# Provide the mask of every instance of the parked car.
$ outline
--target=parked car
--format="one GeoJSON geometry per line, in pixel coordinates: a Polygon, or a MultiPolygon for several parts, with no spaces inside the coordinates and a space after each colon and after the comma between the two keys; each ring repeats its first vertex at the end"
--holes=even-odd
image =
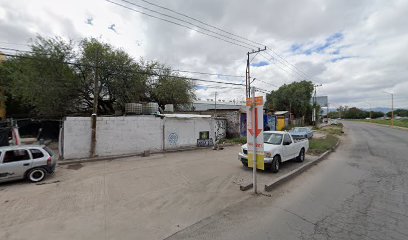
{"type": "MultiPolygon", "coordinates": [[[[291,135],[287,132],[283,131],[264,131],[264,161],[265,167],[275,173],[279,171],[281,163],[292,159],[296,159],[300,162],[303,162],[305,158],[305,154],[309,148],[309,143],[308,139],[294,140],[291,135]]],[[[248,152],[247,143],[241,147],[241,151],[238,155],[238,159],[241,161],[244,166],[248,167],[248,152]]]]}
{"type": "Polygon", "coordinates": [[[331,120],[331,125],[338,125],[338,121],[337,120],[333,120],[332,122],[331,120]]]}
{"type": "Polygon", "coordinates": [[[307,138],[309,139],[313,137],[313,132],[311,128],[307,127],[296,127],[289,131],[289,132],[294,139],[300,139],[307,138]]]}
{"type": "Polygon", "coordinates": [[[45,179],[47,175],[52,174],[55,170],[58,156],[45,146],[33,145],[20,145],[16,146],[6,146],[0,147],[0,182],[3,182],[20,179],[26,179],[31,182],[39,182],[45,179]]]}

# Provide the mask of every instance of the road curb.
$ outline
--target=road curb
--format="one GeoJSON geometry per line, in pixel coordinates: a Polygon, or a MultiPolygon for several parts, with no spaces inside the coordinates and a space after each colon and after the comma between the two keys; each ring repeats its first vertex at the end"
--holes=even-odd
{"type": "Polygon", "coordinates": [[[313,166],[317,164],[321,161],[325,159],[331,152],[334,152],[339,145],[340,143],[340,138],[332,149],[327,151],[322,154],[316,159],[310,162],[305,164],[298,168],[278,178],[271,183],[266,185],[265,186],[265,191],[269,192],[281,184],[282,184],[288,181],[293,178],[309,169],[313,166]]]}
{"type": "MultiPolygon", "coordinates": [[[[322,154],[316,159],[299,167],[299,168],[293,170],[274,180],[272,183],[265,185],[265,191],[269,192],[270,191],[274,188],[283,183],[291,179],[307,170],[321,161],[327,157],[330,153],[335,151],[335,149],[339,146],[340,142],[340,138],[332,149],[327,151],[322,154]]],[[[252,188],[253,188],[253,183],[247,183],[249,184],[240,185],[240,190],[242,191],[246,191],[252,188]]]]}
{"type": "MultiPolygon", "coordinates": [[[[64,160],[60,160],[58,161],[58,165],[64,165],[75,164],[92,162],[103,161],[119,159],[131,157],[136,157],[136,156],[140,157],[144,156],[144,153],[135,153],[133,154],[128,154],[109,156],[100,157],[88,158],[72,159],[64,160]]],[[[172,149],[167,149],[169,150],[151,152],[150,155],[159,154],[177,152],[191,151],[195,150],[206,149],[210,149],[213,147],[186,147],[188,148],[172,149]]],[[[224,145],[220,145],[220,147],[224,147],[233,146],[237,144],[222,144],[224,145]]]]}

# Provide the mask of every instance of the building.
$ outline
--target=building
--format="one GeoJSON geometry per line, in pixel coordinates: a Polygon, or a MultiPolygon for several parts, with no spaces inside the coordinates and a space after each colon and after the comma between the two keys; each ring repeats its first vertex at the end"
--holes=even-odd
{"type": "Polygon", "coordinates": [[[243,136],[242,132],[244,131],[246,136],[246,107],[244,102],[240,102],[212,101],[197,101],[185,107],[181,110],[184,113],[191,113],[203,115],[210,115],[214,117],[219,118],[225,119],[227,124],[226,129],[227,138],[238,137],[243,136]]]}

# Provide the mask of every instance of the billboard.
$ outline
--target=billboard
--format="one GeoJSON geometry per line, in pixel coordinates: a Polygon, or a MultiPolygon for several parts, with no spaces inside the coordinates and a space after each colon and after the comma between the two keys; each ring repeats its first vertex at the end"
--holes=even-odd
{"type": "MultiPolygon", "coordinates": [[[[316,100],[317,105],[320,105],[322,107],[328,107],[328,96],[318,96],[317,95],[316,100]]],[[[313,96],[312,99],[312,103],[313,105],[314,98],[313,96]]]]}

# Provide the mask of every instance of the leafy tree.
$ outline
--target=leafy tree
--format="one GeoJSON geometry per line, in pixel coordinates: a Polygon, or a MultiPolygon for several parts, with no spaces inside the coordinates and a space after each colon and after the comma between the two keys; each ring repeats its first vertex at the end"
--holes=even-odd
{"type": "Polygon", "coordinates": [[[181,77],[177,74],[173,74],[170,68],[164,66],[157,63],[155,63],[151,66],[155,67],[154,76],[151,77],[149,82],[150,88],[150,99],[153,101],[158,102],[163,109],[165,104],[175,104],[177,105],[189,103],[195,98],[194,89],[194,84],[190,81],[186,79],[181,77]]]}
{"type": "Polygon", "coordinates": [[[297,117],[306,116],[307,118],[311,117],[311,113],[312,109],[311,100],[314,88],[312,82],[308,81],[302,81],[300,82],[295,82],[281,86],[278,90],[274,91],[267,95],[266,100],[266,106],[272,110],[286,110],[290,111],[297,117]]]}
{"type": "Polygon", "coordinates": [[[89,111],[93,108],[94,96],[94,82],[95,76],[98,80],[98,112],[104,114],[111,114],[114,110],[114,104],[118,104],[119,108],[123,108],[124,104],[128,102],[137,102],[146,99],[145,94],[147,90],[146,82],[147,84],[148,74],[141,73],[143,67],[137,63],[125,52],[121,50],[115,49],[109,44],[102,43],[93,38],[91,39],[86,39],[81,42],[81,55],[78,66],[83,91],[82,98],[84,102],[85,109],[89,111]]]}
{"type": "Polygon", "coordinates": [[[97,78],[98,86],[98,114],[112,114],[116,108],[123,109],[125,103],[155,101],[162,105],[169,103],[176,104],[190,103],[194,99],[193,84],[189,80],[172,73],[171,69],[155,62],[147,63],[142,60],[137,62],[125,52],[110,45],[99,41],[93,38],[82,40],[77,48],[72,42],[67,42],[58,38],[48,39],[38,37],[31,46],[31,51],[14,58],[9,59],[0,66],[0,82],[9,97],[7,104],[12,104],[14,110],[22,103],[22,107],[32,109],[32,114],[43,116],[62,116],[72,113],[88,113],[92,112],[95,94],[94,82],[97,78]]]}
{"type": "Polygon", "coordinates": [[[76,75],[72,66],[65,63],[72,60],[74,56],[72,43],[57,38],[49,39],[38,37],[35,42],[31,45],[31,53],[22,54],[16,58],[8,60],[5,66],[6,77],[10,80],[9,91],[13,98],[23,103],[23,105],[32,107],[32,112],[39,115],[56,116],[62,116],[67,113],[73,111],[78,99],[79,87],[76,75]]]}
{"type": "MultiPolygon", "coordinates": [[[[408,117],[408,110],[404,109],[397,109],[395,110],[394,111],[394,116],[407,117],[408,117]]],[[[392,112],[388,112],[386,115],[389,117],[393,116],[392,115],[392,112]]]]}

